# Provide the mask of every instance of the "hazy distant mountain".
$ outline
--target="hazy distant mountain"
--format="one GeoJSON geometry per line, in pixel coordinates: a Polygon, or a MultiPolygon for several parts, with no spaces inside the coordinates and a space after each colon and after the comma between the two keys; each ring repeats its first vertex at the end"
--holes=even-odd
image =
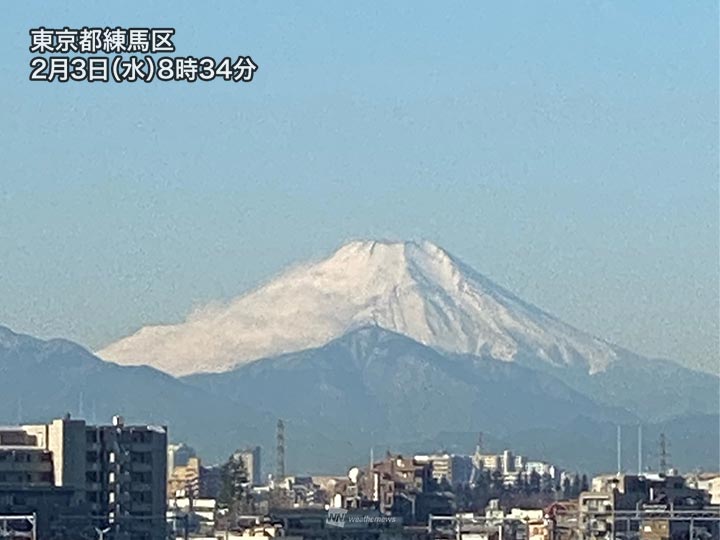
{"type": "MultiPolygon", "coordinates": [[[[591,473],[612,472],[617,470],[617,424],[579,417],[568,423],[560,423],[550,428],[540,427],[516,431],[498,438],[488,433],[483,437],[485,450],[489,452],[498,452],[507,447],[522,455],[550,459],[563,468],[591,473]]],[[[638,446],[638,424],[631,423],[622,425],[622,442],[621,461],[623,471],[634,472],[638,470],[638,449],[642,450],[642,471],[658,471],[660,458],[659,435],[664,434],[670,448],[668,462],[670,466],[686,472],[701,469],[717,472],[720,461],[720,417],[716,414],[683,416],[657,423],[643,423],[642,428],[642,446],[638,446]]],[[[442,432],[425,439],[408,441],[392,446],[399,452],[435,451],[441,449],[451,452],[466,453],[477,442],[477,434],[473,432],[442,432]]]]}
{"type": "Polygon", "coordinates": [[[623,410],[600,405],[552,377],[517,364],[499,362],[493,359],[439,352],[401,335],[375,327],[353,331],[321,347],[244,364],[230,372],[192,375],[183,379],[215,394],[260,403],[277,416],[293,421],[308,419],[316,429],[337,439],[356,442],[365,446],[390,440],[417,439],[443,431],[484,431],[499,435],[534,427],[548,427],[571,421],[580,415],[606,421],[631,421],[635,417],[623,410]]]}
{"type": "MultiPolygon", "coordinates": [[[[624,410],[586,397],[551,375],[518,364],[485,358],[439,352],[401,335],[372,327],[355,330],[321,347],[252,362],[229,372],[186,376],[182,379],[215,394],[262,403],[265,410],[288,420],[290,426],[302,421],[335,444],[341,443],[346,460],[362,462],[371,446],[381,451],[387,448],[408,452],[447,450],[466,454],[473,450],[478,432],[484,432],[489,451],[510,448],[533,457],[552,460],[566,467],[594,472],[615,470],[615,425],[624,424],[625,470],[634,470],[637,455],[636,426],[644,423],[646,466],[657,467],[656,442],[661,431],[673,441],[674,465],[688,469],[698,467],[713,468],[718,462],[718,415],[683,414],[681,400],[673,405],[678,409],[677,417],[660,423],[643,421],[624,410]]],[[[644,373],[637,385],[628,380],[613,390],[602,386],[618,376],[614,372],[601,381],[587,374],[585,384],[596,393],[611,392],[611,401],[623,391],[631,392],[662,379],[653,379],[652,371],[644,373]]],[[[712,393],[698,399],[700,408],[712,407],[712,393]]],[[[676,380],[682,382],[688,373],[675,365],[676,380]]],[[[644,394],[641,390],[624,399],[632,401],[644,394]]],[[[657,385],[657,393],[667,390],[657,385]]]]}
{"type": "Polygon", "coordinates": [[[588,376],[579,375],[565,370],[553,369],[547,370],[579,391],[599,401],[626,408],[645,420],[652,421],[662,421],[688,415],[717,415],[720,411],[720,377],[686,368],[668,360],[644,358],[636,355],[628,354],[621,362],[617,362],[604,371],[588,376]]]}
{"type": "MultiPolygon", "coordinates": [[[[493,448],[512,447],[538,458],[555,459],[569,466],[581,465],[589,470],[601,470],[613,453],[612,437],[615,421],[635,425],[635,418],[623,410],[608,407],[576,391],[553,376],[515,363],[436,351],[406,337],[377,328],[357,329],[319,348],[253,362],[226,373],[192,375],[182,381],[149,367],[120,366],[100,360],[82,347],[64,340],[43,341],[0,328],[0,423],[45,421],[68,412],[99,422],[108,422],[113,414],[121,413],[131,422],[168,424],[171,440],[187,442],[198,449],[205,461],[220,461],[238,446],[261,444],[266,473],[272,471],[275,421],[279,416],[287,420],[288,471],[342,473],[350,463],[363,463],[372,445],[379,451],[389,448],[409,451],[450,449],[471,452],[478,431],[484,431],[493,448]]],[[[677,419],[657,428],[646,424],[646,434],[663,429],[667,431],[679,466],[711,465],[715,454],[713,416],[677,419]]]]}
{"type": "MultiPolygon", "coordinates": [[[[213,394],[150,367],[121,366],[101,360],[80,345],[62,339],[42,340],[13,332],[0,325],[0,425],[22,423],[45,422],[69,412],[90,422],[109,423],[113,414],[122,414],[129,423],[168,425],[170,441],[183,441],[197,449],[207,464],[222,461],[237,448],[252,445],[262,446],[265,471],[272,472],[277,417],[263,409],[261,405],[268,402],[269,395],[255,403],[236,395],[232,399],[221,394],[213,394]]],[[[315,431],[311,425],[301,418],[287,424],[288,452],[288,470],[292,472],[321,471],[343,471],[357,451],[325,430],[315,431]]]]}
{"type": "Polygon", "coordinates": [[[199,442],[212,437],[216,438],[217,450],[210,449],[208,458],[215,459],[227,455],[236,445],[258,441],[262,437],[272,438],[274,417],[265,416],[220,396],[214,396],[196,387],[191,386],[153,368],[120,366],[100,360],[82,347],[69,341],[57,339],[46,341],[15,333],[0,325],[0,423],[44,421],[61,416],[67,412],[103,423],[109,423],[113,414],[122,414],[130,422],[169,425],[171,439],[199,442]]]}
{"type": "Polygon", "coordinates": [[[372,325],[405,335],[423,344],[448,351],[491,357],[499,360],[569,367],[592,373],[603,371],[626,353],[621,349],[573,328],[541,310],[523,301],[431,243],[388,243],[368,241],[348,243],[326,260],[293,268],[261,287],[224,305],[208,307],[192,314],[181,325],[149,326],[99,352],[101,357],[123,364],[147,364],[173,374],[226,371],[251,360],[320,346],[356,328],[372,325]]]}

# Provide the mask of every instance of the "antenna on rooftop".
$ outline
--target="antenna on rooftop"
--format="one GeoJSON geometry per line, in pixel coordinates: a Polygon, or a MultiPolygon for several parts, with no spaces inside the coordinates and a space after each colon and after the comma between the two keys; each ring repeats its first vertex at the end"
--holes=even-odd
{"type": "Polygon", "coordinates": [[[619,424],[617,427],[617,473],[619,476],[622,472],[622,429],[619,424]]]}

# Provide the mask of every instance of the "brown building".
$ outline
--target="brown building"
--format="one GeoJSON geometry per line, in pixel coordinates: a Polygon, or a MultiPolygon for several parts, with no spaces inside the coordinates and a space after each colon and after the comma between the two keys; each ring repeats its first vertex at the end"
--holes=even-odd
{"type": "Polygon", "coordinates": [[[426,522],[429,513],[441,514],[453,511],[450,494],[435,491],[436,483],[432,476],[432,465],[426,460],[418,460],[388,453],[383,461],[375,461],[363,471],[357,468],[351,469],[347,480],[336,482],[330,497],[332,506],[350,509],[360,509],[375,508],[384,514],[401,517],[405,523],[426,522]]]}
{"type": "Polygon", "coordinates": [[[431,465],[425,462],[421,463],[412,458],[405,458],[400,455],[388,454],[384,460],[373,463],[371,474],[366,478],[365,492],[370,500],[378,503],[379,510],[384,513],[390,513],[402,506],[410,505],[412,514],[415,514],[415,506],[417,495],[429,489],[432,476],[432,470],[431,465]]]}

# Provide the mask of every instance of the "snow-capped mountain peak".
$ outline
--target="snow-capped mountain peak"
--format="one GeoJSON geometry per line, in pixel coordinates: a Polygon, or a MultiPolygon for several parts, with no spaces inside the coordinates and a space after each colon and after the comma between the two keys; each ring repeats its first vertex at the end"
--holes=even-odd
{"type": "Polygon", "coordinates": [[[408,336],[424,344],[448,351],[490,356],[503,361],[541,362],[557,366],[574,366],[589,372],[602,371],[617,358],[617,349],[603,341],[576,330],[537,308],[524,302],[430,242],[399,242],[355,241],[343,246],[327,259],[292,268],[264,285],[221,306],[214,305],[194,312],[182,324],[146,327],[98,352],[101,357],[123,364],[148,364],[176,375],[207,371],[219,372],[256,359],[323,345],[351,330],[364,326],[373,325],[408,336]]]}

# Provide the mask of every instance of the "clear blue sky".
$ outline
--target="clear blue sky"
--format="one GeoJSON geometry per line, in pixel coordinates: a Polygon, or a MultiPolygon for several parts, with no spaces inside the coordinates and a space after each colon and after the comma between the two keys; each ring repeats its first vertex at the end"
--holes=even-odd
{"type": "Polygon", "coordinates": [[[41,336],[63,336],[97,348],[148,323],[179,321],[194,306],[236,295],[293,262],[327,254],[348,238],[431,239],[517,294],[577,326],[642,353],[668,357],[709,370],[718,366],[718,2],[569,1],[561,2],[150,2],[13,2],[3,6],[0,75],[0,324],[41,336]],[[115,85],[29,83],[28,28],[39,26],[173,26],[178,55],[251,55],[260,67],[254,83],[115,85]]]}

